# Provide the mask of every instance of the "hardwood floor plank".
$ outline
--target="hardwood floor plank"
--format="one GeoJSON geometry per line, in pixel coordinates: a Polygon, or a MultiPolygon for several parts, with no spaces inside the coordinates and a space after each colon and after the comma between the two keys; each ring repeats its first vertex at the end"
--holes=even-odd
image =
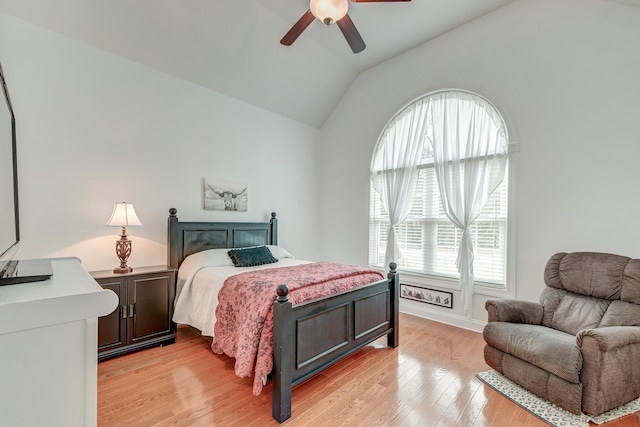
{"type": "Polygon", "coordinates": [[[453,425],[467,427],[472,426],[486,403],[487,399],[484,388],[484,384],[474,378],[470,382],[477,386],[467,405],[460,413],[456,421],[453,425]]]}
{"type": "MultiPolygon", "coordinates": [[[[500,427],[509,426],[542,427],[546,424],[478,380],[475,373],[489,369],[483,358],[484,343],[481,334],[401,313],[400,346],[395,349],[388,349],[384,337],[294,388],[292,403],[292,418],[285,423],[286,427],[347,426],[387,426],[500,427]]],[[[241,426],[259,427],[280,425],[271,418],[271,383],[267,384],[259,397],[252,394],[252,378],[235,377],[233,359],[212,353],[209,340],[202,337],[196,329],[179,325],[176,344],[145,350],[101,362],[98,366],[98,427],[241,426]]],[[[607,427],[640,427],[640,414],[636,413],[603,425],[607,427]]]]}

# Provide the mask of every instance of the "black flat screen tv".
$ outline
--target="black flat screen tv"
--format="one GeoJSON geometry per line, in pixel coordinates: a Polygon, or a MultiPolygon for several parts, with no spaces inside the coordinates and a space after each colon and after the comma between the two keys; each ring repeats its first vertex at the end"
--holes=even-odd
{"type": "Polygon", "coordinates": [[[51,261],[41,260],[35,260],[19,261],[14,258],[20,244],[20,230],[19,215],[16,131],[16,125],[14,112],[5,79],[4,72],[0,63],[0,84],[2,88],[4,100],[0,100],[0,285],[7,285],[46,280],[52,275],[51,261]]]}

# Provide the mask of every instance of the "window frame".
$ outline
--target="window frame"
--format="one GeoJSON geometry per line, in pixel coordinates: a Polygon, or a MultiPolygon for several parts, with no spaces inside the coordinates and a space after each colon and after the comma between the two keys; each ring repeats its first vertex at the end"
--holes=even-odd
{"type": "MultiPolygon", "coordinates": [[[[464,92],[482,99],[494,109],[503,121],[509,142],[508,151],[508,164],[506,176],[507,182],[507,194],[505,226],[506,238],[504,284],[483,281],[478,279],[474,280],[474,293],[481,295],[493,297],[515,297],[516,259],[516,202],[518,146],[513,137],[513,128],[500,109],[491,101],[476,92],[462,89],[455,89],[451,88],[433,91],[413,99],[402,107],[392,116],[381,130],[371,156],[371,168],[374,165],[383,134],[391,123],[402,113],[413,104],[432,95],[444,92],[464,92]]],[[[451,290],[460,290],[459,277],[404,270],[399,267],[398,271],[402,272],[402,282],[411,285],[433,286],[451,290]]],[[[377,194],[373,188],[371,180],[369,180],[369,224],[368,265],[373,268],[381,271],[385,270],[377,265],[371,265],[371,241],[374,216],[372,210],[373,202],[371,198],[377,194]]],[[[424,168],[433,167],[433,164],[422,164],[417,167],[424,168]]],[[[476,243],[474,238],[474,248],[476,243]]]]}

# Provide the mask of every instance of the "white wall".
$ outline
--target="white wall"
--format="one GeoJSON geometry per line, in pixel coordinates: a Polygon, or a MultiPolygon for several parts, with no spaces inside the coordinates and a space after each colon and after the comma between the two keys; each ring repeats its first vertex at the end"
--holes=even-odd
{"type": "Polygon", "coordinates": [[[17,120],[22,243],[18,257],[79,256],[88,270],[109,269],[118,265],[114,247],[120,229],[104,227],[115,201],[133,202],[144,227],[128,229],[133,243],[133,252],[129,261],[130,266],[165,264],[166,260],[166,222],[169,207],[177,207],[180,220],[266,221],[271,211],[276,211],[280,220],[280,244],[301,258],[313,259],[317,257],[318,186],[317,157],[318,130],[238,101],[5,15],[0,15],[0,55],[17,120]],[[249,212],[241,213],[203,211],[202,206],[202,179],[206,178],[247,182],[249,189],[249,212]]]}
{"type": "MultiPolygon", "coordinates": [[[[321,175],[323,257],[361,264],[367,263],[369,163],[378,136],[388,119],[409,101],[430,91],[446,88],[460,88],[475,91],[495,103],[507,119],[513,139],[519,143],[517,178],[517,242],[516,297],[536,301],[544,286],[542,276],[546,261],[553,253],[561,251],[600,251],[640,258],[640,199],[637,188],[640,178],[640,133],[637,128],[640,115],[640,56],[637,51],[640,38],[640,9],[600,0],[517,0],[511,4],[362,73],[346,94],[322,130],[321,141],[323,165],[321,175]]],[[[483,296],[475,296],[473,322],[465,322],[456,290],[453,311],[404,301],[404,309],[476,329],[486,318],[483,296]]]]}

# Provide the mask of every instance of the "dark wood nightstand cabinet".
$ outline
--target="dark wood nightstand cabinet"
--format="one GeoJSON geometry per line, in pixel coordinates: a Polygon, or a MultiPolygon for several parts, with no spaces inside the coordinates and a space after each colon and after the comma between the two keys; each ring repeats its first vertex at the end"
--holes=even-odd
{"type": "Polygon", "coordinates": [[[110,270],[91,272],[92,277],[105,289],[111,290],[119,296],[119,306],[112,314],[98,318],[98,361],[154,346],[171,344],[175,342],[175,325],[172,320],[175,291],[175,276],[176,270],[163,266],[133,268],[133,272],[125,274],[117,274],[110,270]]]}

